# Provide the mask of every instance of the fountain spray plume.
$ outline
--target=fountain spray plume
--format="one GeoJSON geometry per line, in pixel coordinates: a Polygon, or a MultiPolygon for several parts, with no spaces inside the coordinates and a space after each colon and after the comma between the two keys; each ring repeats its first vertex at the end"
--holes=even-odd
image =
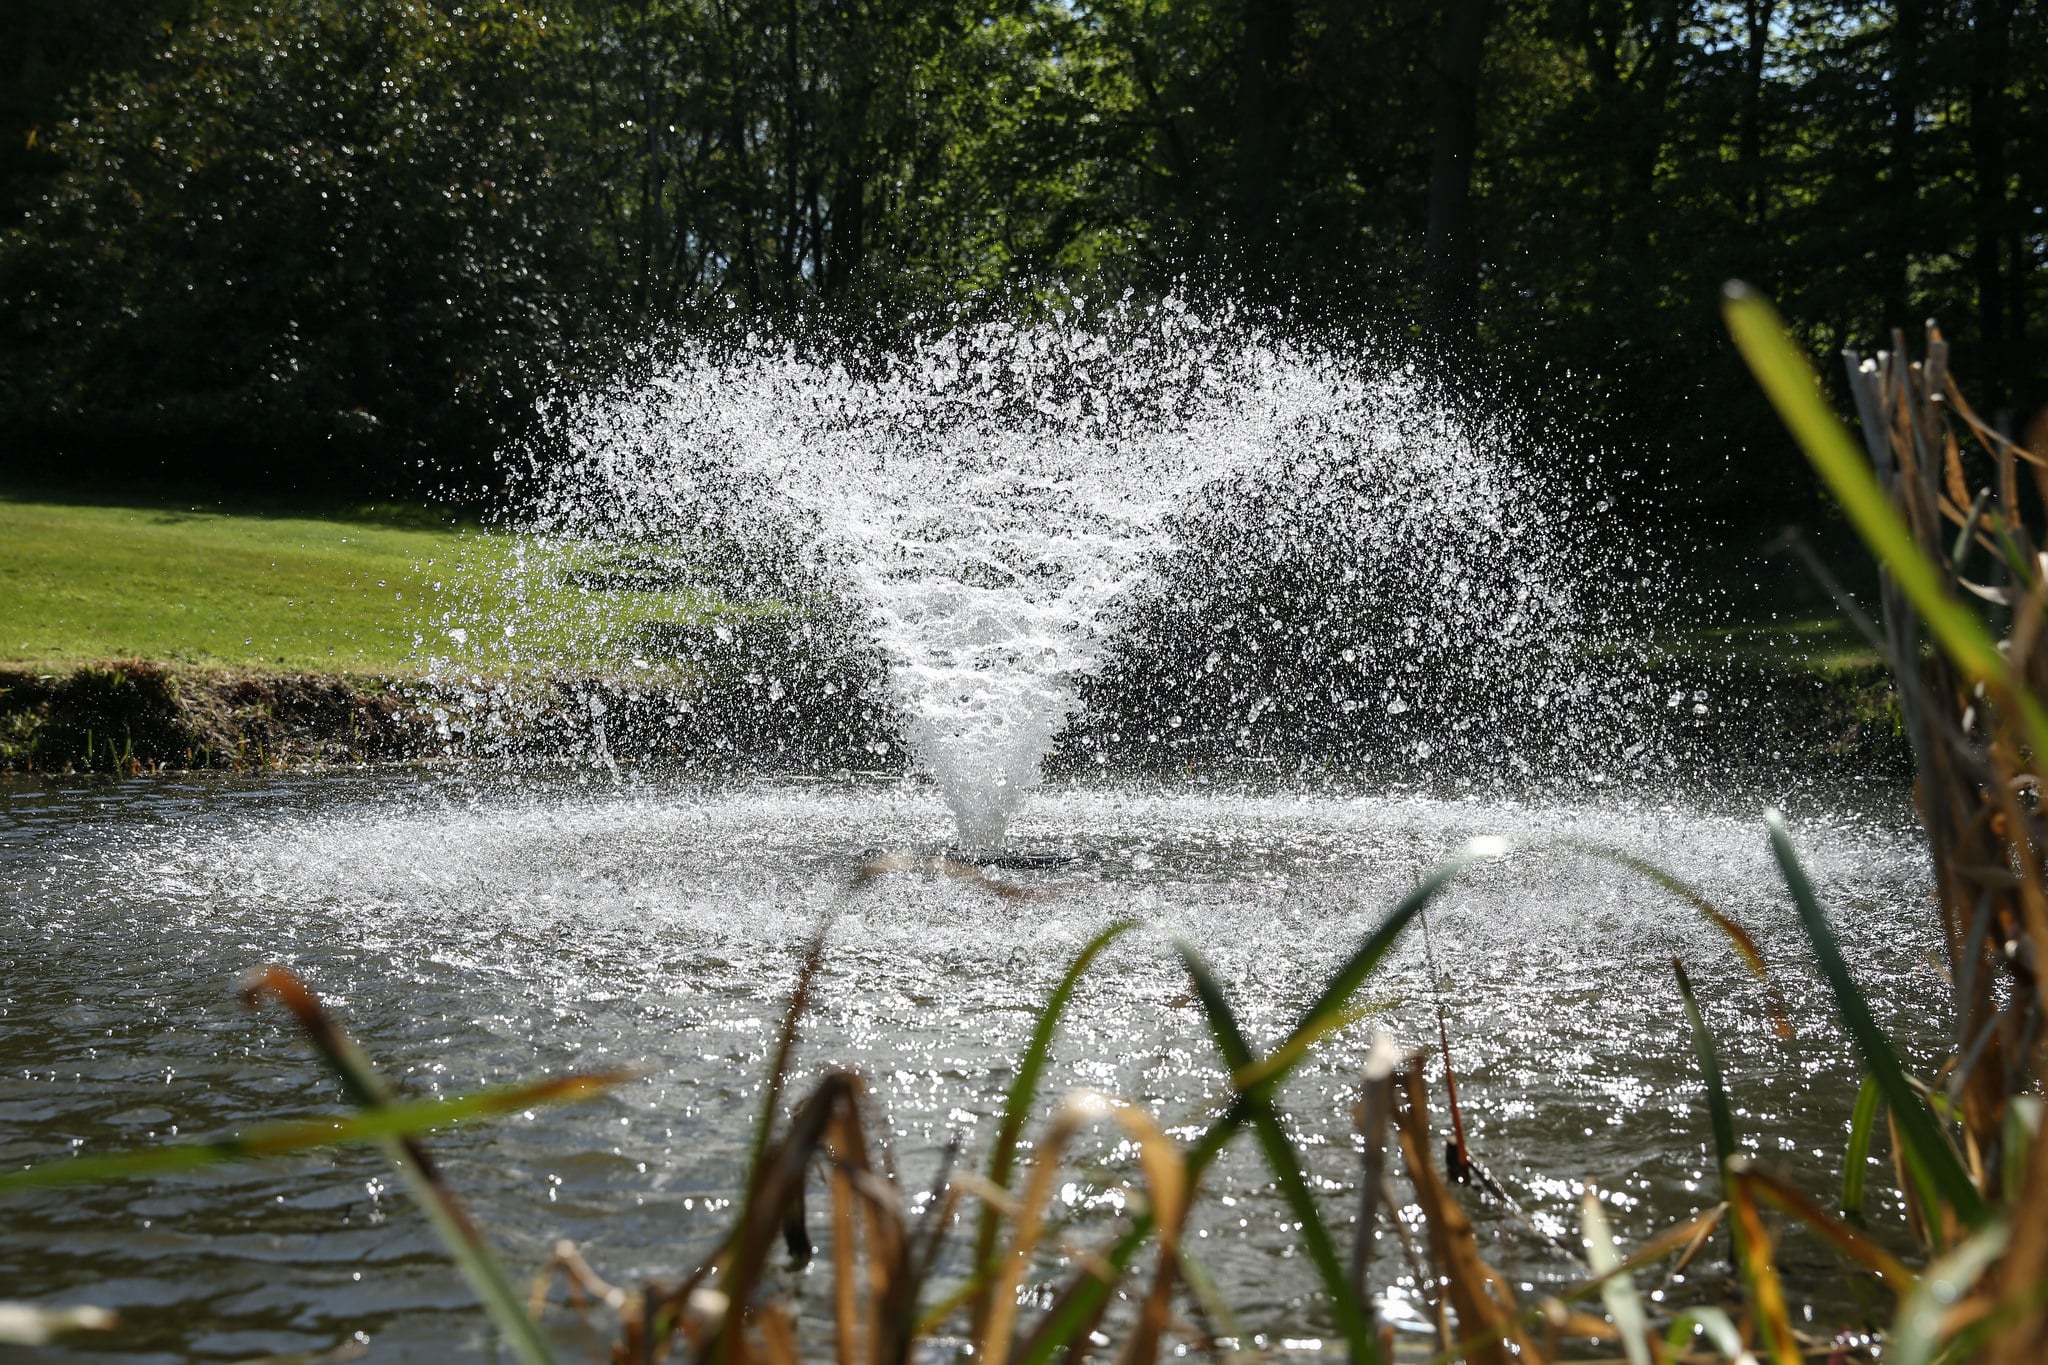
{"type": "MultiPolygon", "coordinates": [[[[857,712],[856,659],[873,659],[892,728],[943,793],[964,850],[991,852],[1064,732],[1097,761],[1169,750],[1184,733],[1239,757],[1260,751],[1279,722],[1313,737],[1325,715],[1390,736],[1406,762],[1430,766],[1487,735],[1489,766],[1527,772],[1504,717],[1570,717],[1600,680],[1572,660],[1587,552],[1503,450],[1506,431],[1450,411],[1418,373],[1384,350],[1281,335],[1171,300],[940,329],[888,354],[826,355],[767,334],[717,348],[689,341],[664,348],[626,385],[559,404],[550,457],[537,462],[508,600],[519,617],[473,632],[498,652],[497,666],[546,665],[551,640],[736,688],[744,685],[769,717],[857,712]],[[1455,698],[1479,695],[1497,712],[1492,721],[1445,715],[1455,698]]],[[[864,742],[877,761],[895,760],[895,741],[881,726],[864,742]]]]}

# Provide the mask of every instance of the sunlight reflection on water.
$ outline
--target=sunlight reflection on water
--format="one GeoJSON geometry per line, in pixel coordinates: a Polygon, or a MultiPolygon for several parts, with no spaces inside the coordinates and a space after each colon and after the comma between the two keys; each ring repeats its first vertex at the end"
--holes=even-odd
{"type": "MultiPolygon", "coordinates": [[[[1706,1127],[1667,960],[1683,954],[1721,1037],[1744,1137],[1809,1188],[1833,1188],[1855,1081],[1848,1050],[1812,983],[1758,820],[1633,805],[1537,806],[1413,797],[1049,787],[1018,816],[1016,844],[1078,855],[1062,868],[999,874],[1058,894],[1017,904],[948,878],[898,875],[851,896],[848,875],[867,849],[944,847],[951,817],[930,787],[906,783],[670,787],[506,786],[389,775],[15,788],[0,807],[0,948],[10,963],[0,1024],[0,1160],[14,1164],[327,1109],[338,1097],[284,1024],[233,1007],[236,974],[267,959],[301,970],[408,1092],[423,1094],[576,1065],[639,1065],[649,1076],[599,1103],[437,1138],[454,1180],[522,1267],[569,1235],[617,1282],[679,1271],[722,1228],[798,947],[830,915],[830,949],[800,1060],[805,1077],[842,1064],[868,1076],[915,1183],[954,1135],[980,1152],[1034,1011],[1077,948],[1114,917],[1140,919],[1078,994],[1046,1091],[1084,1084],[1149,1107],[1182,1136],[1206,1120],[1224,1093],[1213,1051],[1169,948],[1178,937],[1210,959],[1256,1040],[1275,1040],[1331,968],[1434,861],[1474,834],[1510,835],[1515,851],[1461,878],[1431,913],[1431,926],[1473,1149],[1552,1233],[1574,1229],[1577,1182],[1597,1181],[1625,1235],[1638,1237],[1713,1200],[1706,1127]],[[1693,912],[1642,880],[1550,844],[1567,837],[1627,846],[1687,877],[1755,931],[1786,987],[1797,1039],[1772,1040],[1760,992],[1693,912]]],[[[125,1343],[167,1359],[327,1346],[361,1328],[395,1359],[422,1358],[475,1337],[481,1320],[372,1156],[348,1153],[21,1200],[0,1247],[21,1296],[107,1304],[131,1323],[125,1343]]],[[[1902,805],[1795,825],[1861,979],[1916,1062],[1938,1053],[1944,993],[1927,966],[1926,861],[1902,805]]],[[[1249,1145],[1216,1168],[1192,1243],[1249,1325],[1274,1333],[1327,1332],[1312,1280],[1249,1145]]],[[[1349,1113],[1370,1028],[1357,1025],[1316,1052],[1283,1097],[1341,1238],[1356,1197],[1349,1113]]],[[[1436,1036],[1429,978],[1413,936],[1366,989],[1382,1026],[1411,1046],[1436,1036]]],[[[1100,1224],[1132,1164],[1107,1127],[1077,1149],[1074,1217],[1100,1224]]],[[[1484,1206],[1481,1231],[1516,1282],[1563,1282],[1571,1267],[1484,1206]]],[[[1406,1273],[1387,1245],[1376,1283],[1406,1273]]],[[[1831,1310],[1844,1291],[1807,1286],[1831,1310]]]]}

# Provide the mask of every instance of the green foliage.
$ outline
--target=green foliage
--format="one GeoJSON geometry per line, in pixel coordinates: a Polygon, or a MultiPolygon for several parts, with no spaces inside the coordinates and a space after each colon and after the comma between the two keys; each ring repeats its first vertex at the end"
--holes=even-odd
{"type": "Polygon", "coordinates": [[[1848,1142],[1845,1149],[1842,1200],[1843,1218],[1860,1226],[1863,1221],[1863,1209],[1868,1157],[1876,1120],[1882,1104],[1882,1092],[1874,1078],[1866,1075],[1859,1089],[1850,1124],[1848,1142]]]}
{"type": "Polygon", "coordinates": [[[344,453],[387,474],[425,452],[457,453],[499,437],[532,400],[522,362],[542,357],[563,333],[565,243],[578,232],[544,136],[557,104],[546,63],[556,43],[539,15],[501,3],[449,8],[418,0],[345,5],[318,0],[211,6],[136,75],[98,84],[86,115],[51,135],[68,167],[0,251],[0,286],[13,348],[5,399],[49,431],[344,453]]]}
{"type": "MultiPolygon", "coordinates": [[[[1064,1014],[1080,982],[1103,951],[1135,926],[1136,921],[1118,920],[1098,931],[1077,955],[1036,1016],[1030,1038],[1018,1061],[989,1157],[988,1178],[995,1185],[1008,1190],[1018,1153],[1018,1146],[1064,1014]]],[[[974,1265],[986,1266],[995,1253],[999,1221],[993,1207],[986,1207],[977,1222],[974,1265]]],[[[986,1316],[987,1304],[977,1302],[977,1318],[986,1316]]]]}
{"type": "Polygon", "coordinates": [[[450,1098],[410,1101],[362,1112],[353,1118],[268,1123],[231,1136],[51,1162],[0,1173],[0,1195],[28,1189],[153,1177],[215,1164],[284,1155],[313,1149],[416,1136],[467,1121],[530,1110],[539,1105],[588,1098],[623,1079],[623,1075],[590,1075],[488,1087],[450,1098]]]}
{"type": "MultiPolygon", "coordinates": [[[[1319,1273],[1332,1312],[1346,1340],[1353,1365],[1378,1365],[1380,1357],[1373,1335],[1371,1314],[1338,1256],[1335,1244],[1320,1213],[1297,1150],[1273,1102],[1270,1084],[1239,1092],[1268,1165],[1295,1221],[1308,1257],[1319,1273]]],[[[1185,943],[1176,946],[1208,1021],[1217,1047],[1234,1078],[1242,1077],[1259,1063],[1223,990],[1197,952],[1185,943]]]]}
{"type": "Polygon", "coordinates": [[[47,188],[46,181],[63,169],[63,161],[51,151],[49,136],[68,111],[69,95],[97,73],[127,71],[147,57],[150,45],[192,10],[191,0],[14,0],[0,9],[0,211],[10,210],[47,188]]]}
{"type": "Polygon", "coordinates": [[[1713,328],[1718,283],[1737,274],[1775,286],[1808,344],[1825,349],[1939,313],[1991,410],[2026,414],[2048,397],[2048,347],[2025,325],[2044,295],[2034,210],[2048,193],[2048,77],[2018,56],[2048,43],[2042,11],[2010,0],[1751,0],[1743,6],[1546,0],[1489,7],[1471,151],[1443,161],[1443,5],[1387,0],[1333,8],[1265,0],[1005,0],[991,8],[950,0],[484,0],[239,0],[188,9],[176,0],[97,0],[109,40],[88,51],[58,0],[22,0],[0,29],[24,54],[12,81],[0,78],[0,139],[37,137],[21,216],[0,248],[0,414],[43,443],[178,441],[168,455],[203,475],[263,451],[267,469],[302,481],[329,467],[393,481],[484,473],[555,385],[611,372],[625,348],[669,326],[794,314],[881,341],[957,308],[1002,308],[1076,288],[1097,298],[1217,289],[1310,321],[1420,332],[1427,209],[1449,166],[1470,174],[1481,348],[1533,392],[1569,373],[1580,412],[1615,419],[1629,446],[1613,456],[1697,496],[1796,487],[1766,442],[1770,418],[1713,328]]]}
{"type": "Polygon", "coordinates": [[[1783,821],[1774,813],[1767,816],[1772,848],[1839,1014],[1869,1075],[1876,1081],[1899,1129],[1909,1167],[1972,1229],[1984,1227],[1991,1214],[1960,1162],[1938,1118],[1908,1079],[1889,1042],[1871,1014],[1866,997],[1852,980],[1832,929],[1792,846],[1783,821]]]}
{"type": "Polygon", "coordinates": [[[1728,1160],[1738,1152],[1733,1126],[1732,1109],[1727,1094],[1717,1045],[1699,1006],[1690,981],[1680,960],[1674,956],[1672,963],[1687,1017],[1691,1042],[1706,1090],[1717,1170],[1725,1170],[1728,1160]]]}

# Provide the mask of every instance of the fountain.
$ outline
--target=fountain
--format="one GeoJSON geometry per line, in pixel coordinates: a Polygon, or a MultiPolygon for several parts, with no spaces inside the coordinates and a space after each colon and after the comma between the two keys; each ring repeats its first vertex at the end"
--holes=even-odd
{"type": "MultiPolygon", "coordinates": [[[[1412,368],[1382,350],[1279,337],[1224,314],[1209,319],[1171,301],[1152,309],[1077,310],[1033,325],[959,325],[890,355],[838,359],[758,336],[721,350],[689,344],[650,362],[636,383],[558,406],[550,457],[534,465],[517,521],[529,547],[513,568],[513,620],[450,620],[447,638],[491,644],[496,669],[552,665],[544,641],[606,639],[620,660],[659,653],[662,624],[646,618],[645,588],[710,583],[756,605],[756,619],[680,635],[699,662],[767,612],[822,616],[844,606],[852,636],[879,655],[895,725],[946,801],[962,848],[992,851],[1108,654],[1150,638],[1152,658],[1118,658],[1143,708],[1127,728],[1157,744],[1200,714],[1244,751],[1299,702],[1245,674],[1258,657],[1309,648],[1325,665],[1311,691],[1346,724],[1399,734],[1409,763],[1443,768],[1459,735],[1490,738],[1495,771],[1531,772],[1503,716],[1567,718],[1598,686],[1571,654],[1587,633],[1588,569],[1602,562],[1588,527],[1557,516],[1543,484],[1502,457],[1511,428],[1452,410],[1412,368]],[[1234,609],[1259,619],[1235,639],[1213,628],[1234,609]],[[595,598],[591,566],[628,555],[631,571],[595,579],[595,598]]],[[[807,678],[750,676],[770,708],[795,689],[844,686],[821,667],[807,678]]]]}

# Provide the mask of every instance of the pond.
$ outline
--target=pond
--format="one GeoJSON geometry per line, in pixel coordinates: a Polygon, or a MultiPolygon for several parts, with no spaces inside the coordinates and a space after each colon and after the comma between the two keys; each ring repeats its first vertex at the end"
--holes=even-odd
{"type": "MultiPolygon", "coordinates": [[[[827,953],[800,1050],[798,1091],[832,1065],[864,1074],[914,1190],[953,1138],[979,1163],[1033,1015],[1080,946],[1112,919],[1139,919],[1078,992],[1039,1107],[1080,1086],[1146,1106],[1184,1141],[1218,1109],[1224,1074],[1170,945],[1184,939],[1211,961],[1256,1042],[1272,1043],[1333,966],[1421,874],[1470,835],[1508,835],[1515,849],[1460,879],[1363,992],[1380,1010],[1319,1048],[1282,1097],[1340,1243],[1358,1202],[1350,1113],[1373,1028],[1436,1051],[1432,949],[1471,1147],[1523,1206],[1524,1221],[1473,1197],[1484,1246],[1517,1285],[1562,1285],[1580,1274],[1540,1233],[1575,1243],[1577,1190],[1595,1182],[1625,1238],[1638,1238],[1717,1200],[1704,1104],[1669,963],[1683,955],[1724,1049],[1741,1139],[1810,1191],[1835,1190],[1858,1071],[1813,973],[1754,806],[1702,811],[1677,797],[1568,804],[1204,785],[1050,785],[1023,804],[1011,843],[1076,855],[1063,866],[991,874],[1048,895],[1012,901],[959,878],[905,873],[850,891],[851,872],[871,849],[943,849],[954,827],[941,796],[919,781],[617,782],[585,772],[519,780],[404,769],[338,775],[21,782],[0,789],[0,1157],[8,1167],[230,1132],[257,1120],[334,1113],[339,1091],[285,1020],[239,1007],[234,988],[249,967],[282,961],[306,977],[399,1088],[418,1097],[571,1068],[633,1066],[645,1075],[599,1101],[465,1128],[430,1140],[450,1179],[522,1276],[564,1236],[621,1285],[687,1271],[728,1223],[773,1038],[804,943],[829,920],[827,953]],[[1564,848],[1563,838],[1627,847],[1686,877],[1757,934],[1791,1014],[1792,1040],[1772,1035],[1767,998],[1695,912],[1646,881],[1564,848]]],[[[360,1149],[10,1199],[0,1243],[8,1297],[114,1308],[123,1328],[44,1359],[226,1360],[329,1348],[363,1333],[377,1361],[443,1360],[482,1349],[485,1320],[382,1160],[360,1149]]],[[[1884,1025],[1923,1068],[1945,1051],[1946,990],[1931,967],[1930,870],[1903,794],[1881,790],[1794,812],[1793,829],[1884,1025]]],[[[1330,1332],[1314,1278],[1255,1148],[1242,1141],[1209,1176],[1189,1244],[1249,1330],[1304,1353],[1330,1332]]],[[[1083,1135],[1060,1195],[1081,1245],[1108,1235],[1136,1165],[1107,1124],[1083,1135]]],[[[1853,1287],[1794,1243],[1784,1254],[1797,1303],[1818,1323],[1858,1321],[1853,1287]]],[[[1372,1280],[1389,1317],[1412,1319],[1412,1281],[1385,1226],[1372,1280]]],[[[1901,1230],[1888,1179],[1873,1178],[1871,1220],[1883,1236],[1901,1230]]]]}

